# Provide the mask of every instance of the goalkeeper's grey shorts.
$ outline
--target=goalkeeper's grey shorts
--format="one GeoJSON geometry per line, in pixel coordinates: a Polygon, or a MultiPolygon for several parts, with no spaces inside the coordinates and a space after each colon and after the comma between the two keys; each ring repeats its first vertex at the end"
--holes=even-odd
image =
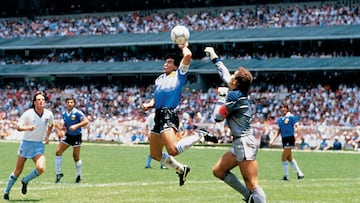
{"type": "Polygon", "coordinates": [[[257,142],[255,136],[249,135],[248,136],[236,137],[233,138],[232,147],[230,150],[236,157],[237,162],[238,161],[249,160],[256,160],[257,150],[258,152],[258,147],[259,147],[257,142]]]}

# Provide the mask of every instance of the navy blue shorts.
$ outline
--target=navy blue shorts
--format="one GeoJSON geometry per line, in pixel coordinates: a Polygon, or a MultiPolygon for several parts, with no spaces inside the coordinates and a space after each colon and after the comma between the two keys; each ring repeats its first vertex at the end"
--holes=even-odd
{"type": "Polygon", "coordinates": [[[282,137],[282,140],[283,148],[294,148],[295,146],[295,138],[294,136],[291,136],[287,137],[282,137]]]}
{"type": "Polygon", "coordinates": [[[62,142],[68,145],[70,145],[74,147],[80,146],[82,143],[82,134],[76,135],[69,135],[66,133],[62,140],[62,142]]]}
{"type": "Polygon", "coordinates": [[[170,108],[163,108],[161,109],[156,109],[155,113],[155,117],[154,119],[155,123],[154,128],[150,131],[154,134],[159,134],[163,131],[169,128],[173,128],[177,133],[179,126],[179,119],[177,114],[175,110],[170,108]]]}

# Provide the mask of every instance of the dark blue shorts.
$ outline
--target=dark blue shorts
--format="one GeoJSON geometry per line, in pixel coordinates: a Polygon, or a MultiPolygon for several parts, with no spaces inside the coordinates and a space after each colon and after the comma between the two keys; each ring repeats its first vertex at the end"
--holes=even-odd
{"type": "Polygon", "coordinates": [[[82,143],[82,134],[76,135],[69,135],[66,133],[62,140],[62,142],[68,145],[70,145],[74,147],[80,146],[82,143]]]}
{"type": "Polygon", "coordinates": [[[282,140],[283,148],[294,148],[295,146],[295,138],[294,136],[291,136],[287,137],[282,137],[282,140]]]}
{"type": "Polygon", "coordinates": [[[155,117],[154,119],[155,123],[154,128],[150,131],[154,134],[159,134],[163,131],[169,128],[173,128],[177,133],[179,126],[179,119],[177,114],[175,110],[170,108],[163,108],[161,109],[156,109],[155,113],[155,117]]]}

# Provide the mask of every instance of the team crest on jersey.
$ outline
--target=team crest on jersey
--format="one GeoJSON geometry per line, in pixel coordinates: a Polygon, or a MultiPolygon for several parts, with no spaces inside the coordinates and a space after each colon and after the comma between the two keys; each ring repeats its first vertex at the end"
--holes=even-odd
{"type": "Polygon", "coordinates": [[[289,118],[285,118],[284,123],[287,124],[289,123],[289,118]]]}
{"type": "Polygon", "coordinates": [[[71,116],[71,120],[74,121],[76,117],[73,113],[71,116]]]}

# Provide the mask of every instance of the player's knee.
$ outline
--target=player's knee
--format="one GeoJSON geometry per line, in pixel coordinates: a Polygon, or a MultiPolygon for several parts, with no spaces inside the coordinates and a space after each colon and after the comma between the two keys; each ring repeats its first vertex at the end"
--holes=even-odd
{"type": "Polygon", "coordinates": [[[40,175],[45,172],[46,167],[44,166],[38,166],[36,169],[39,174],[40,175]]]}
{"type": "Polygon", "coordinates": [[[171,148],[173,149],[170,149],[167,151],[169,155],[174,156],[178,155],[178,152],[176,148],[171,148]]]}
{"type": "Polygon", "coordinates": [[[221,171],[220,171],[215,168],[213,168],[213,172],[212,170],[214,176],[218,178],[219,179],[223,180],[225,176],[225,174],[221,171]]]}
{"type": "Polygon", "coordinates": [[[63,153],[60,149],[58,149],[55,151],[55,155],[58,156],[62,156],[62,152],[63,153]]]}

